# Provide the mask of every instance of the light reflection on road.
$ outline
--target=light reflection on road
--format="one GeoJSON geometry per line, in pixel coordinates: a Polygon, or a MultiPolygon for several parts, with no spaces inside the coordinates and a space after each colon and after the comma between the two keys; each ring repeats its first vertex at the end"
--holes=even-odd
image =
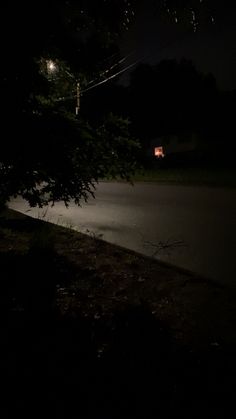
{"type": "Polygon", "coordinates": [[[30,209],[20,198],[12,201],[11,207],[34,217],[39,218],[75,229],[83,233],[90,232],[108,241],[193,271],[233,286],[236,281],[235,249],[236,225],[235,221],[236,207],[236,191],[213,188],[207,188],[149,184],[140,183],[133,187],[123,183],[104,183],[99,184],[95,200],[92,199],[81,207],[71,204],[68,210],[61,202],[52,207],[41,209],[34,208],[30,209]]]}

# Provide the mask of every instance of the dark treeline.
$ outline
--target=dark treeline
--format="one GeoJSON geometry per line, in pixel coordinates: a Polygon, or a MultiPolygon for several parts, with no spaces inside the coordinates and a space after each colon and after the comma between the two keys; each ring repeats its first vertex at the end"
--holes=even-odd
{"type": "Polygon", "coordinates": [[[165,60],[156,65],[144,64],[139,65],[130,75],[130,81],[127,87],[110,83],[105,86],[93,90],[83,99],[84,111],[92,113],[95,121],[99,119],[103,113],[112,110],[131,120],[132,131],[135,136],[139,138],[144,152],[151,140],[160,137],[174,135],[187,141],[193,133],[200,139],[205,148],[210,149],[212,155],[216,152],[228,163],[232,157],[232,152],[236,147],[236,130],[234,120],[236,104],[236,91],[222,91],[218,88],[216,80],[212,74],[203,74],[198,71],[192,62],[186,59],[180,61],[172,60],[165,60]]]}

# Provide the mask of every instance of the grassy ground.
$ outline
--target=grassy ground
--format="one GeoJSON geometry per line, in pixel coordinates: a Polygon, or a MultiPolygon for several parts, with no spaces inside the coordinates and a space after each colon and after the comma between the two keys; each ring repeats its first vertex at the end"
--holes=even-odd
{"type": "Polygon", "coordinates": [[[229,186],[236,187],[236,171],[232,169],[203,169],[198,168],[174,169],[175,168],[170,169],[166,168],[167,169],[149,169],[138,172],[134,177],[134,180],[139,181],[155,181],[171,183],[192,184],[200,185],[219,186],[229,186]]]}
{"type": "Polygon", "coordinates": [[[4,386],[2,392],[4,401],[1,405],[1,417],[44,417],[45,413],[53,418],[139,418],[200,417],[204,412],[208,418],[220,414],[222,418],[235,398],[235,384],[236,312],[235,295],[229,290],[204,279],[88,236],[21,215],[13,211],[5,210],[0,214],[1,322],[2,352],[1,367],[4,386]]]}
{"type": "Polygon", "coordinates": [[[192,168],[154,168],[150,169],[145,169],[137,171],[133,177],[132,175],[132,182],[157,182],[171,184],[194,185],[198,186],[225,187],[236,187],[236,170],[234,169],[192,168]]]}

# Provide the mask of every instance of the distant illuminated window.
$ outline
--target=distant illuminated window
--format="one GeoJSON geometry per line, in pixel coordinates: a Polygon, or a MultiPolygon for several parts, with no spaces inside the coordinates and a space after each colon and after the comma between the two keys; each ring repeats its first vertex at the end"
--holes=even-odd
{"type": "Polygon", "coordinates": [[[154,148],[154,153],[155,157],[159,158],[163,158],[165,155],[163,149],[163,147],[161,146],[157,147],[154,148]]]}

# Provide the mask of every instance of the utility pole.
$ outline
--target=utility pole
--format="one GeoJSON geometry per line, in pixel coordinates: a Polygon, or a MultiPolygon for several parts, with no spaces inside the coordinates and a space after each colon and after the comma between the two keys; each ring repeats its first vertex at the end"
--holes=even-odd
{"type": "Polygon", "coordinates": [[[76,110],[76,115],[78,115],[80,108],[80,84],[81,83],[77,82],[77,95],[76,110]]]}

